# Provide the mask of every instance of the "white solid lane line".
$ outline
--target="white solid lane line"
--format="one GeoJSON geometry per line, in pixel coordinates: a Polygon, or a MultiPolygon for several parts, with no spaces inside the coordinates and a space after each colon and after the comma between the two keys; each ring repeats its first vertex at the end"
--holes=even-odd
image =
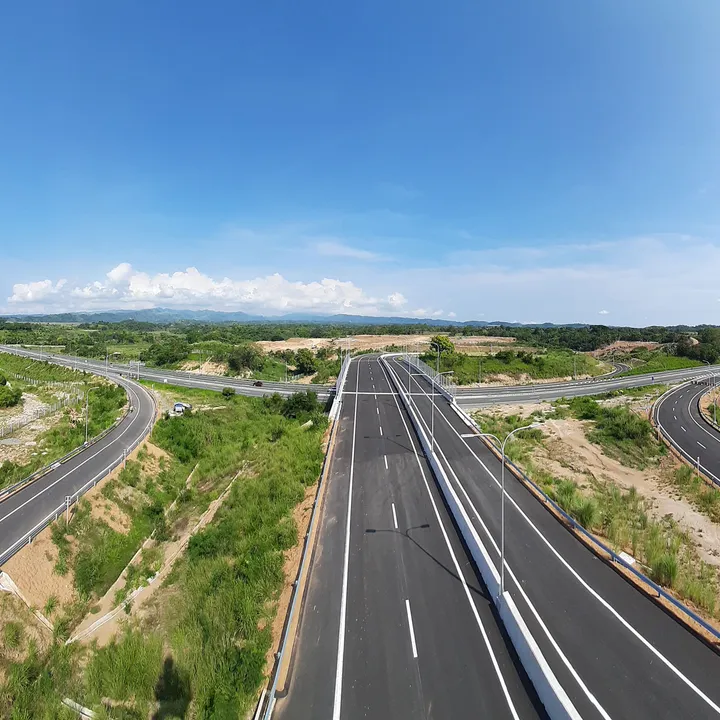
{"type": "MultiPolygon", "coordinates": [[[[125,429],[119,435],[96,452],[85,459],[71,470],[66,473],[49,485],[44,488],[20,505],[2,517],[0,519],[0,523],[14,514],[59,483],[95,457],[116,443],[136,422],[140,417],[139,413],[135,413],[135,415],[125,429]]],[[[127,388],[135,399],[136,403],[132,403],[137,407],[139,404],[139,399],[130,385],[127,388]]]]}
{"type": "Polygon", "coordinates": [[[392,508],[392,511],[394,526],[395,529],[398,529],[398,523],[395,505],[394,503],[391,504],[392,508]]]}
{"type": "MultiPolygon", "coordinates": [[[[596,708],[604,720],[612,720],[595,696],[589,689],[560,647],[535,608],[506,560],[505,566],[510,576],[548,640],[557,653],[561,661],[566,667],[588,699],[596,708]]],[[[440,456],[444,461],[454,479],[455,483],[460,489],[490,542],[493,546],[499,559],[500,549],[471,500],[451,465],[444,454],[439,444],[437,448],[440,456]]],[[[428,431],[427,423],[419,412],[420,420],[428,431]]],[[[417,409],[417,403],[413,403],[417,409]]],[[[422,387],[421,392],[425,393],[422,387]]]]}
{"type": "MultiPolygon", "coordinates": [[[[439,513],[436,501],[432,494],[429,482],[419,456],[417,447],[399,403],[397,393],[393,392],[393,399],[409,440],[431,504],[458,578],[461,580],[465,595],[482,636],[483,640],[509,709],[514,720],[520,720],[515,708],[497,659],[477,608],[467,584],[465,576],[450,542],[445,526],[439,513]]],[[[394,371],[388,365],[387,370],[384,363],[380,365],[388,385],[392,387],[387,373],[394,371]]]]}
{"type": "MultiPolygon", "coordinates": [[[[676,667],[623,617],[618,611],[585,581],[555,548],[530,519],[506,490],[505,495],[509,502],[517,511],[539,538],[582,586],[604,607],[636,638],[670,670],[703,700],[710,707],[720,715],[720,707],[699,688],[676,667]]],[[[476,459],[496,485],[500,486],[500,482],[490,471],[465,440],[461,440],[476,459]]],[[[444,419],[454,433],[459,437],[460,435],[441,411],[440,416],[444,419]]],[[[427,396],[427,392],[418,384],[422,391],[427,396]]],[[[474,512],[478,515],[477,510],[473,507],[474,512]]]]}
{"type": "Polygon", "coordinates": [[[411,641],[413,655],[414,659],[418,657],[417,649],[412,618],[409,601],[410,600],[406,599],[406,608],[409,626],[409,630],[411,641]]]}
{"type": "MultiPolygon", "coordinates": [[[[357,411],[359,399],[356,395],[355,401],[349,483],[344,555],[340,617],[334,699],[333,708],[333,720],[340,720],[342,693],[342,680],[344,660],[345,631],[347,607],[347,597],[351,517],[355,448],[356,441],[357,411]]],[[[358,359],[356,375],[356,388],[359,387],[359,367],[360,363],[358,359]]]]}

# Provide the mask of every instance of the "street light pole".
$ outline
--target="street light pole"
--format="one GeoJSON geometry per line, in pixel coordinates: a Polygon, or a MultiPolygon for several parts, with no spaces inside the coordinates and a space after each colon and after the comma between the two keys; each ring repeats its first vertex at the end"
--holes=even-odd
{"type": "Polygon", "coordinates": [[[89,392],[99,389],[99,387],[94,387],[86,390],[85,416],[85,443],[87,446],[88,440],[89,413],[89,392]]]}
{"type": "Polygon", "coordinates": [[[535,422],[528,425],[517,428],[510,432],[501,443],[498,437],[490,433],[481,433],[481,436],[493,438],[497,443],[501,445],[501,570],[500,595],[504,594],[505,584],[505,483],[505,467],[506,463],[505,446],[509,439],[515,434],[521,431],[531,429],[538,427],[541,423],[535,422]]]}

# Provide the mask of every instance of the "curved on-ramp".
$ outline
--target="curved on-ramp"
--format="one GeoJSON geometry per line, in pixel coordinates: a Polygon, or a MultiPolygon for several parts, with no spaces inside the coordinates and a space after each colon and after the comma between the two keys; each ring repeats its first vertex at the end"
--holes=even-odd
{"type": "MultiPolygon", "coordinates": [[[[33,482],[20,488],[0,502],[0,566],[37,534],[70,504],[76,502],[82,494],[102,479],[114,468],[121,464],[127,456],[150,432],[155,418],[155,402],[150,393],[140,385],[124,378],[110,377],[111,380],[121,385],[127,392],[129,405],[128,413],[105,435],[65,462],[56,465],[48,472],[33,482]]],[[[89,370],[104,377],[105,373],[89,370]]]]}

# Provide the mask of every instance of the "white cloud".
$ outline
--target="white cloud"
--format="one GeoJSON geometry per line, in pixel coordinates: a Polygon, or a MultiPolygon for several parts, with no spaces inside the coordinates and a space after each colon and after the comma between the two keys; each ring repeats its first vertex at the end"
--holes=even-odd
{"type": "Polygon", "coordinates": [[[598,314],[603,315],[608,315],[609,313],[609,311],[602,309],[604,310],[600,310],[598,314]]]}
{"type": "Polygon", "coordinates": [[[26,283],[17,283],[13,285],[12,294],[7,301],[14,304],[26,304],[37,303],[59,293],[66,284],[66,279],[60,279],[55,285],[50,279],[26,283]]]}
{"type": "Polygon", "coordinates": [[[329,240],[316,242],[314,247],[318,254],[325,256],[342,257],[365,261],[377,261],[383,259],[382,255],[369,251],[353,247],[336,241],[329,240]]]}
{"type": "Polygon", "coordinates": [[[447,313],[447,317],[451,319],[453,319],[457,317],[457,315],[456,313],[451,311],[447,313]]]}
{"type": "Polygon", "coordinates": [[[326,278],[311,282],[293,282],[276,273],[248,280],[235,280],[225,277],[220,279],[212,278],[193,267],[171,273],[152,274],[136,270],[128,263],[122,263],[108,272],[103,281],[96,281],[69,289],[63,279],[54,286],[50,280],[15,285],[10,302],[21,305],[52,299],[51,309],[133,308],[166,306],[187,307],[209,307],[220,310],[243,309],[258,312],[281,312],[304,311],[378,314],[385,312],[398,312],[408,300],[398,291],[384,295],[370,295],[352,282],[326,278]]]}

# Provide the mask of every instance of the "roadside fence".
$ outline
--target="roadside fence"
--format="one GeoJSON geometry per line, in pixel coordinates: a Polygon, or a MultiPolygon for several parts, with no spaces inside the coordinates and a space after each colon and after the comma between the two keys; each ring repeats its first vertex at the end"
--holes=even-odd
{"type": "MultiPolygon", "coordinates": [[[[69,512],[71,506],[78,502],[81,497],[115,468],[124,464],[127,457],[149,434],[154,422],[154,414],[144,428],[140,436],[127,447],[122,450],[118,457],[110,463],[73,494],[66,497],[65,502],[58,506],[34,527],[26,533],[11,546],[0,555],[0,567],[25,545],[30,543],[42,530],[56,520],[64,512],[69,512]]],[[[88,447],[84,445],[72,452],[76,454],[88,447]]],[[[49,467],[55,467],[59,461],[49,467]]],[[[109,429],[101,435],[108,433],[109,429]]],[[[8,492],[7,488],[2,492],[8,492]]]]}
{"type": "Polygon", "coordinates": [[[0,439],[8,437],[21,428],[26,426],[39,419],[56,412],[65,407],[76,404],[82,401],[85,396],[81,393],[77,393],[60,399],[53,403],[37,409],[29,416],[27,416],[22,419],[12,420],[4,424],[0,425],[0,439]]]}

